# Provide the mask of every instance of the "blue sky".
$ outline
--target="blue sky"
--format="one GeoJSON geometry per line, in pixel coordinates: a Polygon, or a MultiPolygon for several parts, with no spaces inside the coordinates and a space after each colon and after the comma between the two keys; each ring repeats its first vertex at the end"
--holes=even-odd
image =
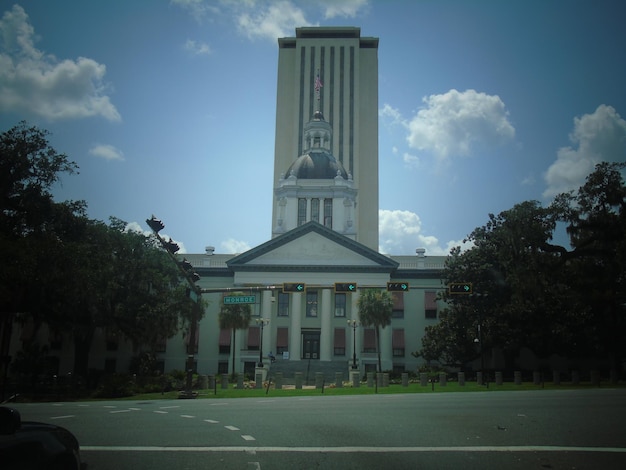
{"type": "Polygon", "coordinates": [[[50,131],[52,145],[80,165],[80,175],[65,176],[55,192],[57,199],[86,199],[91,217],[102,220],[114,216],[147,229],[144,220],[154,213],[166,223],[165,232],[181,243],[187,252],[201,252],[210,244],[220,253],[242,252],[268,240],[271,235],[274,136],[278,37],[294,36],[296,26],[359,26],[362,35],[379,37],[379,68],[380,251],[408,256],[423,246],[429,255],[445,254],[476,227],[486,224],[489,216],[530,198],[548,204],[556,193],[577,188],[598,161],[626,161],[626,27],[626,3],[618,0],[441,1],[313,0],[270,1],[240,0],[112,0],[105,2],[26,0],[0,3],[0,131],[8,130],[22,120],[50,131]]]}

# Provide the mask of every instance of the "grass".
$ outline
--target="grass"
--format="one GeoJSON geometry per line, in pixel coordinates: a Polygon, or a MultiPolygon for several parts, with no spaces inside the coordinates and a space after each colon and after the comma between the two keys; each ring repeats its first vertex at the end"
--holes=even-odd
{"type": "MultiPolygon", "coordinates": [[[[228,399],[243,398],[309,396],[323,395],[334,396],[384,394],[423,393],[455,393],[521,391],[542,390],[561,390],[572,389],[579,390],[601,388],[626,388],[625,384],[616,384],[604,383],[599,386],[588,383],[581,383],[577,385],[566,383],[556,385],[552,383],[536,384],[529,382],[525,382],[520,385],[508,382],[498,385],[492,383],[487,386],[468,382],[462,387],[456,382],[448,382],[447,386],[442,386],[437,383],[422,386],[418,383],[410,383],[408,387],[396,384],[385,387],[368,387],[363,382],[359,387],[345,386],[339,389],[333,386],[322,389],[307,387],[302,389],[286,388],[278,390],[272,385],[269,390],[252,388],[244,389],[234,388],[234,384],[229,384],[229,389],[222,389],[220,385],[214,389],[196,390],[200,399],[228,399]]],[[[162,393],[139,394],[124,398],[124,400],[145,400],[176,399],[180,396],[178,391],[162,393]]]]}

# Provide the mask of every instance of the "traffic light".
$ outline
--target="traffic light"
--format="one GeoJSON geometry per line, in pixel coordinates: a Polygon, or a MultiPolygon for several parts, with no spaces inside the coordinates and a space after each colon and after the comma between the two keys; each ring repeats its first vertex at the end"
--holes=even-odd
{"type": "Polygon", "coordinates": [[[387,291],[398,291],[405,292],[409,291],[409,283],[407,282],[387,282],[387,291]]]}
{"type": "Polygon", "coordinates": [[[199,281],[201,279],[200,278],[199,274],[194,271],[192,265],[185,257],[182,262],[180,264],[184,271],[187,273],[194,283],[199,281]]]}
{"type": "Polygon", "coordinates": [[[282,293],[297,292],[304,292],[305,290],[305,284],[303,283],[283,283],[282,293]]]}
{"type": "Polygon", "coordinates": [[[449,294],[457,294],[461,295],[466,294],[472,294],[472,283],[450,283],[448,286],[448,290],[449,294]]]}
{"type": "Polygon", "coordinates": [[[164,226],[163,222],[159,219],[157,219],[153,214],[150,219],[146,219],[146,222],[151,229],[156,233],[158,234],[158,232],[164,228],[164,226]]]}
{"type": "Polygon", "coordinates": [[[335,283],[335,292],[356,292],[357,288],[357,283],[353,282],[348,282],[350,283],[335,283]]]}

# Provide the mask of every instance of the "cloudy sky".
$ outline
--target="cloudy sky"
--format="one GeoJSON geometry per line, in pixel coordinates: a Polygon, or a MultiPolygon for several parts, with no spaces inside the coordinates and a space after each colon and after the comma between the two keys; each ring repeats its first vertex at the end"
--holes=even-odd
{"type": "Polygon", "coordinates": [[[445,254],[473,229],[486,223],[489,216],[531,198],[547,205],[555,194],[577,188],[598,161],[626,161],[626,27],[626,3],[619,0],[432,1],[368,0],[110,0],[105,2],[26,0],[0,3],[0,131],[8,130],[22,120],[51,132],[51,145],[80,165],[80,175],[65,176],[55,192],[57,199],[86,199],[91,217],[105,221],[112,215],[147,229],[144,220],[154,213],[166,223],[165,233],[182,243],[186,252],[201,252],[210,244],[220,253],[242,252],[270,239],[278,37],[294,36],[296,26],[359,26],[362,36],[379,37],[380,250],[388,254],[414,254],[417,247],[425,247],[428,254],[445,254]]]}

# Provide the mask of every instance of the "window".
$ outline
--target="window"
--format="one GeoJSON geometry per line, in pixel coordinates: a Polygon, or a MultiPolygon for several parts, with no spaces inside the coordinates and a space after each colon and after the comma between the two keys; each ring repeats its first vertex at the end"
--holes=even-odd
{"type": "Polygon", "coordinates": [[[334,333],[334,356],[345,356],[346,352],[346,339],[345,328],[335,328],[334,333]]]}
{"type": "Polygon", "coordinates": [[[298,217],[297,224],[298,226],[302,225],[307,222],[306,221],[307,200],[304,198],[299,198],[298,201],[298,210],[297,219],[298,217]]]}
{"type": "Polygon", "coordinates": [[[433,291],[426,291],[425,294],[425,303],[424,307],[425,311],[425,319],[437,319],[437,306],[436,299],[437,293],[433,291]]]}
{"type": "Polygon", "coordinates": [[[392,292],[393,307],[392,314],[392,318],[404,318],[404,292],[392,292]]]}
{"type": "Polygon", "coordinates": [[[365,328],[363,331],[363,353],[376,353],[376,347],[375,330],[372,328],[365,328]]]}
{"type": "Polygon", "coordinates": [[[320,209],[320,203],[319,199],[312,199],[311,202],[311,220],[319,223],[320,209]]]}
{"type": "Polygon", "coordinates": [[[220,331],[218,344],[219,348],[219,354],[230,354],[231,338],[231,329],[221,329],[220,331]]]}
{"type": "Polygon", "coordinates": [[[258,351],[260,343],[260,327],[256,326],[250,326],[248,329],[247,350],[254,350],[258,351]]]}
{"type": "Polygon", "coordinates": [[[392,347],[393,357],[404,357],[405,353],[405,348],[404,329],[394,329],[392,332],[392,347]]]}
{"type": "Polygon", "coordinates": [[[346,315],[346,294],[344,293],[336,293],[335,296],[335,317],[345,317],[346,315]]]}
{"type": "Polygon", "coordinates": [[[277,316],[281,316],[285,317],[289,315],[289,294],[280,292],[278,294],[278,307],[277,316]]]}
{"type": "Polygon", "coordinates": [[[285,352],[288,352],[288,327],[279,327],[277,328],[276,351],[277,355],[281,355],[285,352]]]}
{"type": "Polygon", "coordinates": [[[307,291],[306,296],[306,317],[317,317],[317,303],[318,305],[317,296],[317,291],[307,291]]]}
{"type": "Polygon", "coordinates": [[[331,198],[328,198],[324,199],[324,225],[329,228],[332,228],[332,204],[333,202],[331,198]]]}
{"type": "Polygon", "coordinates": [[[228,374],[228,361],[219,361],[218,364],[218,374],[223,374],[221,375],[228,374]]]}

